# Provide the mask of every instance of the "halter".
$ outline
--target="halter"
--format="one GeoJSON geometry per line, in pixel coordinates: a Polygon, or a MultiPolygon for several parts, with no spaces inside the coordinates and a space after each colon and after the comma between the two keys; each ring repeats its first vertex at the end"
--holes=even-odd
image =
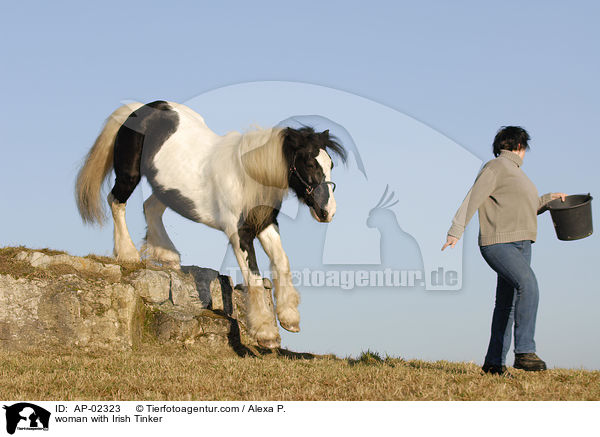
{"type": "Polygon", "coordinates": [[[332,191],[335,191],[336,185],[333,181],[325,181],[312,186],[302,178],[295,165],[296,155],[294,155],[293,163],[290,167],[290,172],[295,175],[298,179],[305,187],[305,192],[307,196],[311,195],[316,188],[323,183],[332,185],[332,191]]]}

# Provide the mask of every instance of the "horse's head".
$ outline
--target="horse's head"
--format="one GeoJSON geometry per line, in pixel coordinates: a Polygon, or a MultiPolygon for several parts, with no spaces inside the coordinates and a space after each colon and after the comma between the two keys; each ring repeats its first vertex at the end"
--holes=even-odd
{"type": "Polygon", "coordinates": [[[290,128],[283,129],[283,152],[288,165],[288,184],[302,202],[309,206],[311,213],[315,219],[321,222],[330,222],[336,211],[336,204],[334,196],[335,185],[331,180],[331,172],[333,168],[333,163],[329,152],[335,152],[344,162],[346,158],[346,151],[327,130],[323,132],[316,132],[310,127],[303,127],[298,129],[290,128]]]}

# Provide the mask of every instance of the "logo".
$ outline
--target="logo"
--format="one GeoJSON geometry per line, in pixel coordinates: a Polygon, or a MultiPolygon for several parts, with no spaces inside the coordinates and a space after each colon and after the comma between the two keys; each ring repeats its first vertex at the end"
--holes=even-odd
{"type": "Polygon", "coordinates": [[[34,404],[21,402],[23,403],[17,403],[11,406],[2,406],[6,411],[6,429],[9,434],[14,434],[16,430],[42,430],[47,431],[49,426],[50,417],[51,413],[45,409],[34,404]]]}

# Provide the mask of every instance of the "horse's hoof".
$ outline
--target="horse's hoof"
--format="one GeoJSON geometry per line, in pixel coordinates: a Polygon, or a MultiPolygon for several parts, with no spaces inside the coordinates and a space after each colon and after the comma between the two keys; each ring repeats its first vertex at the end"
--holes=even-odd
{"type": "Polygon", "coordinates": [[[269,349],[276,349],[280,347],[280,340],[276,339],[257,339],[259,346],[269,349]]]}
{"type": "Polygon", "coordinates": [[[264,327],[256,333],[255,337],[258,344],[262,347],[269,349],[275,349],[280,347],[281,339],[278,332],[275,323],[267,328],[264,327]]]}
{"type": "Polygon", "coordinates": [[[281,327],[287,331],[295,333],[300,331],[300,315],[297,308],[287,307],[282,308],[278,308],[277,317],[279,321],[281,327]]]}
{"type": "Polygon", "coordinates": [[[300,328],[298,324],[284,324],[284,323],[280,321],[280,326],[287,331],[294,333],[296,333],[300,331],[300,328]]]}

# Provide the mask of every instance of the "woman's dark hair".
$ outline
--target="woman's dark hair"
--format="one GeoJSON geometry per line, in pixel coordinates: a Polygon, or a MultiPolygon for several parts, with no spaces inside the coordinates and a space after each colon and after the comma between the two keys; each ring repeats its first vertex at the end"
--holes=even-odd
{"type": "Polygon", "coordinates": [[[500,155],[501,150],[507,150],[512,151],[517,150],[521,147],[528,151],[529,147],[528,142],[530,137],[526,130],[519,126],[503,126],[497,133],[493,142],[493,153],[496,158],[500,155]]]}

